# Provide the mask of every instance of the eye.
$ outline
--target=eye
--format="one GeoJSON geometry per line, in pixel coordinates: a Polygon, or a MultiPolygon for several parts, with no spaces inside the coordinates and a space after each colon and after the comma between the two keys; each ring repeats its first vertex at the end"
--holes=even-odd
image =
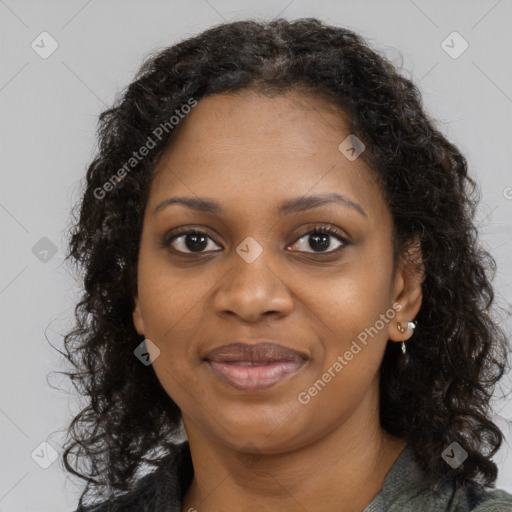
{"type": "Polygon", "coordinates": [[[331,254],[339,251],[341,248],[349,245],[349,243],[342,232],[333,226],[319,226],[302,235],[294,245],[299,245],[299,247],[305,248],[309,247],[313,251],[301,251],[304,252],[310,252],[320,254],[322,253],[327,254],[331,254]],[[331,247],[332,237],[334,237],[339,241],[339,245],[333,249],[327,250],[331,247]]]}
{"type": "Polygon", "coordinates": [[[167,248],[170,246],[174,245],[173,249],[179,253],[188,254],[208,252],[219,252],[217,251],[204,251],[209,245],[208,240],[213,241],[213,240],[206,232],[195,229],[183,229],[170,235],[166,235],[162,243],[162,247],[167,248]]]}
{"type": "MultiPolygon", "coordinates": [[[[342,232],[333,226],[318,226],[313,229],[303,234],[292,247],[299,244],[299,248],[309,248],[314,250],[310,251],[305,250],[298,252],[310,252],[314,254],[331,254],[337,252],[343,247],[350,245],[342,232]],[[329,250],[333,237],[338,240],[339,245],[333,249],[329,250]]],[[[213,239],[204,231],[196,229],[185,228],[166,235],[161,244],[163,248],[168,248],[171,246],[174,251],[182,254],[200,254],[208,252],[220,252],[213,250],[209,241],[216,245],[213,239]]]]}

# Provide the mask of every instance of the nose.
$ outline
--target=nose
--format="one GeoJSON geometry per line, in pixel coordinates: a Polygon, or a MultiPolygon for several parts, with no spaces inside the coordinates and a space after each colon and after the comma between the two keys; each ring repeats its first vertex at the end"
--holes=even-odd
{"type": "Polygon", "coordinates": [[[265,257],[264,251],[256,260],[249,263],[242,258],[237,253],[233,254],[233,262],[229,262],[230,270],[221,281],[215,294],[214,303],[214,308],[217,314],[223,316],[231,316],[235,315],[246,322],[256,322],[272,314],[278,319],[290,314],[293,308],[293,301],[292,294],[287,284],[287,276],[281,275],[275,264],[273,269],[270,265],[270,258],[265,257]]]}

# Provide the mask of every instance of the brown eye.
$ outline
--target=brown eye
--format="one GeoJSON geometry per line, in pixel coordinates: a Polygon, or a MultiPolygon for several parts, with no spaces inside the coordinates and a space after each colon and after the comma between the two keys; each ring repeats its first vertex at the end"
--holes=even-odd
{"type": "Polygon", "coordinates": [[[192,230],[185,230],[172,234],[172,236],[166,236],[162,244],[162,246],[167,248],[172,245],[172,249],[179,253],[188,254],[208,252],[217,252],[211,250],[211,246],[208,242],[214,240],[206,233],[199,230],[192,230]],[[208,247],[210,250],[206,251],[208,247]]]}
{"type": "Polygon", "coordinates": [[[304,250],[298,252],[309,252],[321,254],[322,253],[333,253],[350,244],[339,230],[331,226],[325,226],[323,227],[317,227],[310,231],[302,235],[294,245],[298,244],[300,248],[307,249],[308,247],[312,251],[304,250]],[[337,239],[339,244],[333,248],[329,249],[332,246],[333,238],[337,239]]]}

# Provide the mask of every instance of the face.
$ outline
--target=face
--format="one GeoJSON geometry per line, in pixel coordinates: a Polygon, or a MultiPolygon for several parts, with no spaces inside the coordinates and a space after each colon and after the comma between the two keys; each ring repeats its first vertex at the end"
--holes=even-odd
{"type": "Polygon", "coordinates": [[[235,95],[215,95],[202,99],[183,123],[179,135],[164,154],[151,187],[144,218],[138,269],[138,293],[133,318],[137,331],[155,344],[160,352],[152,364],[162,386],[181,409],[187,434],[202,435],[236,449],[251,443],[273,454],[309,443],[342,426],[357,413],[370,429],[377,423],[378,370],[388,340],[401,341],[409,336],[398,332],[396,322],[412,320],[419,309],[420,292],[399,265],[393,274],[391,214],[372,173],[359,158],[350,161],[337,147],[350,133],[345,114],[322,99],[293,92],[272,99],[248,92],[235,95]],[[300,364],[289,360],[275,363],[269,381],[267,369],[247,369],[225,361],[218,366],[204,358],[211,350],[240,341],[254,345],[260,339],[279,344],[300,354],[300,364]],[[189,198],[200,203],[194,205],[166,201],[172,198],[189,198]],[[364,418],[360,404],[366,404],[371,417],[364,418]],[[218,204],[208,210],[200,198],[218,204]],[[222,366],[232,380],[217,372],[222,366]]]}

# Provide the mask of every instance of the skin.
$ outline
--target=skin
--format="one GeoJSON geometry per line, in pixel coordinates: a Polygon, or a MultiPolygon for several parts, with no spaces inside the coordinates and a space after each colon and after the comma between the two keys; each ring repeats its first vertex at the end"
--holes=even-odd
{"type": "Polygon", "coordinates": [[[393,221],[382,193],[361,157],[351,162],[337,148],[350,132],[345,113],[321,98],[296,91],[270,98],[248,91],[234,95],[222,94],[203,98],[182,123],[178,136],[160,159],[145,211],[139,257],[138,287],[133,318],[137,332],[152,340],[161,352],[152,365],[164,389],[181,409],[196,473],[183,502],[182,512],[192,507],[201,512],[251,510],[360,512],[381,489],[384,479],[406,442],[388,435],[379,425],[379,368],[387,342],[407,340],[413,332],[400,333],[396,323],[413,320],[421,307],[421,275],[399,261],[394,269],[391,237],[393,221]],[[268,389],[252,393],[235,389],[216,378],[201,358],[205,351],[242,339],[271,339],[307,354],[310,360],[298,372],[268,389]],[[308,404],[299,403],[298,394],[309,389],[350,347],[359,334],[374,323],[396,303],[402,308],[308,404]],[[283,200],[336,192],[361,206],[365,215],[342,203],[330,203],[301,212],[279,215],[276,209],[283,200]],[[217,201],[227,211],[221,215],[196,211],[175,203],[152,214],[157,205],[171,196],[203,197],[217,201]],[[164,249],[160,243],[167,233],[181,226],[201,229],[211,238],[197,253],[187,248],[185,234],[164,249]],[[309,246],[311,228],[325,224],[340,228],[349,244],[328,235],[328,256],[317,246],[309,246]],[[235,249],[248,237],[254,237],[264,252],[250,264],[235,249]]]}

